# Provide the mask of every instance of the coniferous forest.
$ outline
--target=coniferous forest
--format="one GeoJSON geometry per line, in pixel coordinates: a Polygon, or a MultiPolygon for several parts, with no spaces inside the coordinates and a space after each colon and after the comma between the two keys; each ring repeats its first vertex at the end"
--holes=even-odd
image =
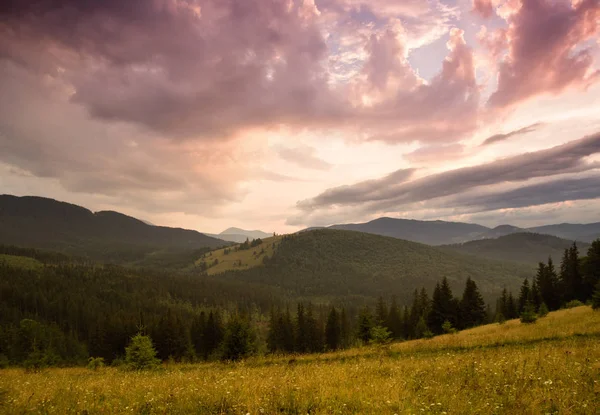
{"type": "Polygon", "coordinates": [[[531,314],[542,316],[551,311],[588,302],[598,302],[600,286],[600,240],[595,240],[583,256],[575,244],[566,249],[560,263],[555,266],[552,258],[538,265],[536,274],[524,279],[519,292],[500,291],[494,304],[485,302],[475,279],[468,278],[460,291],[454,290],[442,274],[432,290],[414,287],[408,301],[401,301],[395,296],[375,298],[359,302],[339,298],[329,301],[299,297],[277,286],[192,274],[178,273],[77,261],[61,254],[3,246],[0,265],[0,364],[32,367],[85,364],[91,356],[117,365],[125,360],[125,351],[133,336],[139,333],[150,338],[159,360],[166,361],[235,360],[255,354],[313,353],[335,350],[365,344],[430,337],[493,322],[501,322],[531,314]]]}

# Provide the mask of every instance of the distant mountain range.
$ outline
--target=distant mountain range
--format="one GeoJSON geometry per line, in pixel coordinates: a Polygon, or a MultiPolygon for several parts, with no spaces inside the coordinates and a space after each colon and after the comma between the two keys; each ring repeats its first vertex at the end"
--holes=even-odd
{"type": "MultiPolygon", "coordinates": [[[[565,239],[586,242],[591,242],[600,237],[600,222],[587,224],[558,224],[527,228],[521,228],[510,225],[503,225],[493,228],[475,224],[457,222],[412,220],[383,217],[365,223],[349,224],[340,224],[329,226],[329,229],[350,230],[403,239],[430,245],[446,245],[460,243],[475,240],[495,238],[516,233],[530,232],[550,235],[565,239]]],[[[307,228],[311,230],[317,228],[307,228]]]]}
{"type": "MultiPolygon", "coordinates": [[[[553,236],[529,232],[518,232],[491,239],[485,239],[469,241],[461,244],[439,246],[443,249],[481,257],[505,261],[513,261],[531,264],[536,264],[542,261],[546,261],[550,256],[556,264],[560,263],[562,257],[565,249],[572,246],[574,241],[553,236]]],[[[583,242],[577,243],[581,256],[585,255],[590,244],[583,242]]]]}
{"type": "Polygon", "coordinates": [[[94,212],[79,206],[42,197],[19,197],[8,195],[0,195],[0,244],[6,244],[53,250],[80,256],[88,256],[92,258],[116,260],[136,257],[161,250],[194,250],[202,248],[214,248],[226,245],[230,242],[205,235],[197,231],[149,225],[140,220],[112,211],[94,212]]]}
{"type": "Polygon", "coordinates": [[[243,243],[247,239],[251,240],[260,238],[263,239],[274,235],[258,230],[254,230],[250,231],[235,227],[231,227],[218,234],[206,234],[206,235],[227,241],[239,243],[243,243]]]}

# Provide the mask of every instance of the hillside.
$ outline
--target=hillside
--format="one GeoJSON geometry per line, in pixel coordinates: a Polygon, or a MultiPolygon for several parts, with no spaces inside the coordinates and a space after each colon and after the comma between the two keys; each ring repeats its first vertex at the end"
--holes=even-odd
{"type": "MultiPolygon", "coordinates": [[[[534,265],[541,261],[546,261],[550,255],[556,263],[560,262],[563,254],[564,250],[572,245],[573,241],[556,237],[555,236],[523,232],[521,233],[514,233],[497,238],[471,241],[460,244],[447,245],[440,248],[458,252],[503,261],[514,261],[526,263],[534,265]]],[[[579,252],[586,252],[589,246],[588,243],[578,242],[579,252]]]]}
{"type": "Polygon", "coordinates": [[[91,258],[123,262],[138,260],[148,254],[162,250],[196,250],[204,247],[213,248],[226,245],[225,241],[210,237],[196,231],[149,225],[137,219],[112,211],[93,212],[80,206],[40,197],[18,197],[7,195],[0,195],[0,244],[14,245],[52,250],[91,258]]]}
{"type": "Polygon", "coordinates": [[[470,277],[476,281],[484,295],[497,295],[505,286],[516,291],[523,278],[532,275],[533,267],[512,263],[503,263],[455,253],[417,243],[358,232],[323,229],[305,232],[283,237],[277,245],[275,255],[260,265],[241,271],[232,270],[218,275],[222,278],[274,286],[284,289],[294,296],[316,298],[320,297],[329,298],[355,297],[370,298],[395,295],[402,301],[408,302],[415,288],[424,286],[430,293],[436,283],[446,276],[455,290],[462,290],[466,278],[470,277]]]}

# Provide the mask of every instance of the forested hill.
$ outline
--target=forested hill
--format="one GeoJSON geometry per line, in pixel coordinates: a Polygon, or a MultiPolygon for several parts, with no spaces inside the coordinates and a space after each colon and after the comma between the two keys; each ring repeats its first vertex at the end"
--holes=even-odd
{"type": "MultiPolygon", "coordinates": [[[[441,248],[451,251],[504,261],[516,261],[535,265],[541,262],[547,261],[549,256],[556,262],[560,261],[565,249],[570,248],[574,241],[560,238],[555,236],[523,232],[521,233],[515,233],[492,239],[486,239],[471,241],[460,244],[456,244],[444,246],[441,248]]],[[[590,244],[582,242],[576,242],[581,252],[586,252],[590,244]]]]}
{"type": "Polygon", "coordinates": [[[275,254],[261,265],[242,271],[230,271],[219,274],[221,278],[277,286],[298,297],[327,299],[356,296],[369,298],[396,295],[401,302],[408,302],[414,289],[423,287],[430,291],[441,278],[447,277],[453,289],[461,290],[468,276],[476,281],[484,295],[497,295],[504,287],[516,290],[524,278],[533,274],[533,267],[513,263],[504,263],[451,252],[417,243],[359,232],[321,229],[285,236],[277,245],[275,254]]]}
{"type": "Polygon", "coordinates": [[[148,225],[140,220],[116,212],[106,211],[94,213],[80,206],[40,197],[19,197],[8,195],[0,195],[0,244],[47,249],[75,255],[119,262],[135,259],[146,254],[162,249],[191,250],[207,247],[213,248],[229,244],[222,240],[210,237],[196,231],[148,225]]]}

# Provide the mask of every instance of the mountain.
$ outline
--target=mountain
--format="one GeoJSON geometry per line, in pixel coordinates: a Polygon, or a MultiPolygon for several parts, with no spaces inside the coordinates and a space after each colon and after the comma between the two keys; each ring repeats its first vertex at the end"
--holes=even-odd
{"type": "MultiPolygon", "coordinates": [[[[387,298],[395,294],[401,302],[408,302],[415,288],[425,287],[430,293],[437,282],[447,276],[456,295],[460,295],[467,277],[473,278],[488,297],[496,295],[506,286],[516,292],[524,277],[533,275],[535,267],[514,263],[504,263],[448,251],[418,243],[360,232],[325,229],[302,232],[284,236],[276,243],[275,253],[248,269],[223,272],[217,277],[242,282],[272,286],[282,290],[292,297],[328,300],[334,298],[374,299],[381,295],[387,298]]],[[[252,249],[260,256],[260,245],[252,249]]],[[[208,261],[219,256],[215,255],[207,255],[208,261]]]]}
{"type": "MultiPolygon", "coordinates": [[[[534,265],[541,261],[546,261],[550,255],[555,263],[559,263],[562,257],[564,250],[572,245],[573,241],[550,235],[539,234],[528,232],[522,232],[520,233],[513,233],[493,239],[484,239],[471,241],[460,244],[447,245],[440,248],[451,251],[504,261],[515,261],[534,265]]],[[[579,251],[584,255],[590,244],[582,242],[578,242],[579,251]]]]}
{"type": "Polygon", "coordinates": [[[600,238],[600,222],[584,224],[572,224],[566,223],[550,225],[528,228],[527,231],[552,235],[562,238],[573,240],[588,242],[592,242],[596,239],[600,238]]]}
{"type": "Polygon", "coordinates": [[[477,238],[481,234],[489,231],[489,228],[475,224],[439,221],[422,221],[416,220],[398,219],[383,217],[366,223],[334,225],[329,227],[330,229],[350,230],[403,239],[430,245],[441,245],[461,242],[477,238]]]}
{"type": "Polygon", "coordinates": [[[273,234],[268,233],[258,230],[254,230],[250,231],[235,227],[231,227],[218,234],[208,234],[206,235],[220,239],[231,242],[242,243],[247,240],[260,239],[268,238],[273,236],[273,234]]]}
{"type": "MultiPolygon", "coordinates": [[[[408,220],[383,217],[364,223],[330,225],[328,229],[350,230],[403,239],[433,245],[447,245],[461,243],[473,240],[496,238],[514,233],[530,232],[550,235],[565,239],[586,242],[591,242],[600,237],[600,223],[580,224],[561,224],[527,228],[521,228],[506,224],[491,228],[476,224],[457,222],[408,220]]],[[[301,232],[322,228],[316,227],[310,227],[301,232]]]]}
{"type": "Polygon", "coordinates": [[[226,245],[225,241],[207,236],[196,231],[149,225],[135,218],[114,211],[103,211],[94,213],[89,210],[79,206],[46,198],[36,197],[19,197],[8,195],[0,195],[0,243],[5,244],[53,250],[80,256],[120,262],[127,262],[161,250],[196,250],[202,248],[214,248],[226,245]]]}

